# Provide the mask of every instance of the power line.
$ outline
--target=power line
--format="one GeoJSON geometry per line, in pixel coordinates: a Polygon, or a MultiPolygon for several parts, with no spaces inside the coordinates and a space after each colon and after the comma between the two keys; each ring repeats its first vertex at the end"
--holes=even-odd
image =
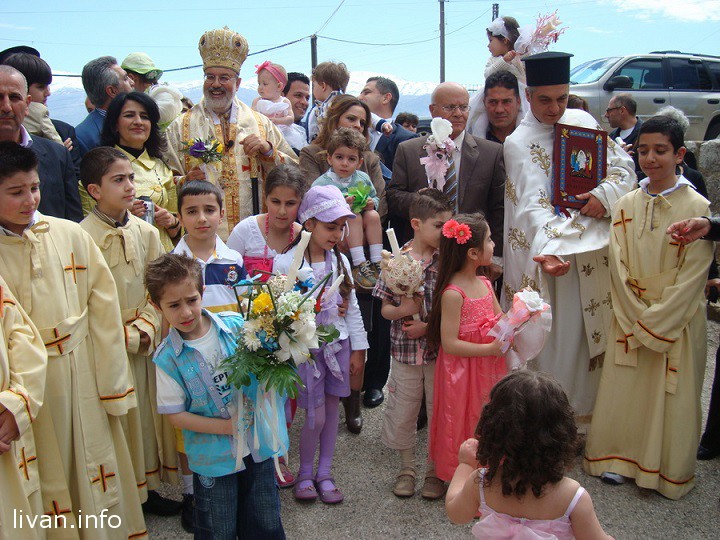
{"type": "MultiPolygon", "coordinates": [[[[396,43],[377,43],[348,40],[319,35],[317,37],[332,41],[344,43],[371,46],[403,46],[424,43],[437,40],[440,36],[420,40],[396,43]]],[[[446,36],[454,34],[468,27],[486,15],[491,9],[487,9],[477,17],[466,24],[450,32],[446,32],[446,36]]]]}
{"type": "MultiPolygon", "coordinates": [[[[308,39],[312,36],[304,36],[304,37],[279,45],[264,49],[259,51],[253,52],[248,54],[248,57],[251,56],[265,53],[274,50],[286,47],[308,39]]],[[[167,69],[162,71],[165,73],[186,70],[190,69],[201,68],[203,64],[194,65],[167,69]]],[[[77,78],[82,76],[77,74],[53,74],[53,77],[64,77],[77,78]]]]}
{"type": "Polygon", "coordinates": [[[333,18],[345,2],[345,0],[341,0],[339,4],[324,23],[322,25],[315,33],[315,35],[319,34],[327,25],[333,18]]]}

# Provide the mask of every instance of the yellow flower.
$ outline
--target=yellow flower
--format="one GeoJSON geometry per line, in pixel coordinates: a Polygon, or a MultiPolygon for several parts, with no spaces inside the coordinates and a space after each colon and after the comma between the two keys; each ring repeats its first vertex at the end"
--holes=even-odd
{"type": "Polygon", "coordinates": [[[258,314],[265,313],[271,311],[273,307],[272,299],[268,293],[260,293],[257,297],[253,299],[252,308],[253,313],[258,314]]]}
{"type": "Polygon", "coordinates": [[[224,151],[224,146],[223,144],[218,142],[216,149],[217,152],[219,153],[223,153],[224,151]]]}

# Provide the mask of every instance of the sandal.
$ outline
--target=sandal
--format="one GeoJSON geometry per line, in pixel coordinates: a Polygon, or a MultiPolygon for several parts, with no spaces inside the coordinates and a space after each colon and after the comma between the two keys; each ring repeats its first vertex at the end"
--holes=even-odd
{"type": "Polygon", "coordinates": [[[423,498],[430,500],[434,500],[439,499],[445,495],[447,488],[446,484],[440,479],[435,476],[426,476],[420,493],[423,498]]]}
{"type": "Polygon", "coordinates": [[[289,469],[284,459],[285,458],[279,458],[279,468],[284,479],[283,481],[275,470],[276,479],[278,487],[282,489],[292,487],[296,482],[296,478],[289,469]]]}
{"type": "Polygon", "coordinates": [[[314,501],[318,498],[318,493],[313,482],[312,476],[298,475],[296,483],[293,488],[293,494],[296,500],[301,501],[314,501]]]}
{"type": "Polygon", "coordinates": [[[323,478],[316,478],[315,481],[317,492],[321,501],[326,504],[336,504],[342,502],[344,499],[344,495],[336,486],[333,478],[328,476],[323,478]],[[329,489],[323,490],[321,486],[323,482],[328,482],[333,486],[329,489]]]}

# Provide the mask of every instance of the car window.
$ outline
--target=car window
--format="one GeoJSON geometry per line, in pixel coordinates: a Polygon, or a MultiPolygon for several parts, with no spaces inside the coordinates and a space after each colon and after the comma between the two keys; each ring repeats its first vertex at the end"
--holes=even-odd
{"type": "Polygon", "coordinates": [[[709,68],[715,89],[720,89],[720,62],[707,61],[705,65],[709,68]]]}
{"type": "Polygon", "coordinates": [[[615,76],[623,75],[629,77],[632,83],[632,89],[637,90],[656,90],[668,87],[664,80],[661,59],[638,59],[630,61],[621,67],[615,74],[615,76]]]}
{"type": "Polygon", "coordinates": [[[676,90],[708,90],[712,88],[712,83],[709,74],[701,62],[694,60],[682,58],[669,58],[672,80],[672,87],[676,90]]]}
{"type": "Polygon", "coordinates": [[[620,58],[616,57],[610,57],[586,62],[578,66],[571,70],[570,79],[570,84],[582,84],[595,82],[603,76],[609,67],[613,65],[620,58]]]}

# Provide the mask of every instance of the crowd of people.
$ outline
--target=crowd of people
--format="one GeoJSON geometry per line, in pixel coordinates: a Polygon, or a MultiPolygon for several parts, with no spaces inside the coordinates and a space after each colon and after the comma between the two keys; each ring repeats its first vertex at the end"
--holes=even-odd
{"type": "Polygon", "coordinates": [[[35,49],[17,46],[0,54],[0,452],[4,488],[0,494],[0,538],[140,538],[148,535],[143,514],[180,515],[182,526],[199,538],[234,538],[249,530],[253,538],[284,538],[278,488],[292,488],[296,500],[340,504],[345,498],[332,473],[342,403],[347,430],[362,433],[362,408],[386,404],[380,441],[397,453],[396,497],[412,497],[422,473],[421,497],[442,500],[453,523],[481,518],[472,531],[477,538],[606,538],[587,492],[564,473],[580,453],[585,471],[613,485],[629,480],[677,500],[693,489],[696,454],[706,460],[720,454],[718,400],[714,399],[702,445],[700,397],[705,367],[705,289],[711,267],[715,229],[702,176],[688,165],[682,112],[671,108],[641,123],[631,94],[615,93],[605,114],[614,130],[604,151],[608,171],[578,210],[562,211],[552,203],[555,124],[600,129],[598,122],[569,93],[570,54],[545,50],[561,33],[553,16],[524,29],[511,17],[501,17],[487,27],[489,57],[483,89],[473,97],[457,82],[440,83],[431,95],[430,115],[448,125],[447,171],[429,174],[429,137],[417,135],[418,117],[397,111],[399,87],[387,77],[370,77],[358,97],[345,94],[351,74],[342,62],[320,62],[309,77],[268,60],[256,66],[258,96],[249,106],[235,97],[250,44],[228,27],[204,32],[198,44],[204,72],[203,98],[194,106],[173,87],[158,83],[163,73],[145,53],[132,53],[120,63],[110,55],[89,61],[81,73],[91,112],[76,128],[51,117],[46,105],[53,72],[35,49]],[[223,360],[235,352],[243,325],[237,283],[288,273],[300,260],[299,288],[325,279],[340,284],[336,293],[317,301],[317,321],[335,326],[337,338],[312,351],[314,362],[300,364],[297,399],[278,394],[277,429],[286,431],[298,408],[304,409],[294,472],[272,442],[278,435],[252,428],[262,406],[251,392],[233,386],[223,360]],[[552,307],[552,328],[540,353],[519,370],[508,365],[502,344],[488,334],[521,291],[534,290],[552,307]],[[421,264],[424,289],[415,295],[399,294],[382,270],[389,226],[403,256],[421,264]],[[428,463],[417,466],[417,431],[429,426],[428,463]],[[157,493],[163,481],[182,484],[183,501],[173,501],[157,493]],[[45,526],[12,528],[18,517],[45,526]]]}

